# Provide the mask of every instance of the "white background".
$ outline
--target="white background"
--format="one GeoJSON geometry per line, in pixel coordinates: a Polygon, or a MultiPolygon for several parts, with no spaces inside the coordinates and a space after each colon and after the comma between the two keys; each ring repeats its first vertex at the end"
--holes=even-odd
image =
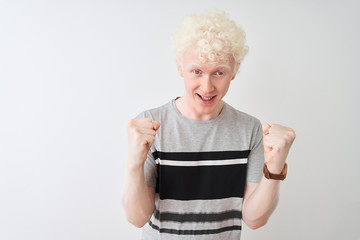
{"type": "Polygon", "coordinates": [[[244,227],[241,239],[276,239],[280,240],[339,239],[360,240],[360,194],[360,168],[358,150],[360,146],[359,106],[360,7],[357,1],[232,1],[228,0],[134,1],[9,1],[0,1],[0,239],[8,240],[109,239],[140,239],[141,230],[127,223],[120,203],[126,158],[127,144],[125,126],[128,120],[144,110],[159,106],[183,94],[183,83],[177,73],[174,58],[169,46],[169,38],[184,16],[213,7],[222,8],[246,30],[250,50],[225,99],[229,104],[258,118],[263,122],[278,123],[293,127],[298,134],[288,159],[289,166],[288,177],[281,185],[281,198],[277,209],[266,226],[254,231],[244,227]]]}

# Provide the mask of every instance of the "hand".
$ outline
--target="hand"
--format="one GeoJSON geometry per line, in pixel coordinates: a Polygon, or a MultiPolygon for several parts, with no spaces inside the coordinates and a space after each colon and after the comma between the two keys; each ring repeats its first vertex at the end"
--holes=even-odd
{"type": "Polygon", "coordinates": [[[292,144],[295,139],[296,135],[293,129],[283,126],[276,124],[270,125],[266,123],[262,125],[263,131],[263,142],[265,154],[265,158],[267,166],[270,172],[275,174],[279,174],[282,170],[284,166],[288,153],[292,144]]]}
{"type": "Polygon", "coordinates": [[[136,167],[144,164],[144,163],[147,158],[147,154],[155,139],[156,132],[160,127],[160,123],[157,121],[153,121],[149,118],[144,119],[132,119],[128,122],[127,127],[128,142],[129,152],[129,164],[136,167]]]}

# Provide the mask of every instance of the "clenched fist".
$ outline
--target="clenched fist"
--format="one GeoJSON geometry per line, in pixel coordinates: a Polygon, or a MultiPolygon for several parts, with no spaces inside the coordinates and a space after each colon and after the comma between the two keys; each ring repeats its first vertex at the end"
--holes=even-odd
{"type": "Polygon", "coordinates": [[[293,129],[283,126],[276,124],[270,125],[266,123],[262,125],[263,129],[263,142],[265,154],[266,163],[269,171],[276,174],[280,173],[283,168],[289,151],[292,144],[295,139],[296,135],[293,129]]]}
{"type": "Polygon", "coordinates": [[[147,154],[155,139],[156,132],[160,127],[160,123],[157,121],[153,121],[149,118],[144,119],[132,119],[128,122],[127,127],[128,142],[129,154],[129,158],[128,158],[130,166],[137,167],[143,165],[147,157],[147,154]]]}

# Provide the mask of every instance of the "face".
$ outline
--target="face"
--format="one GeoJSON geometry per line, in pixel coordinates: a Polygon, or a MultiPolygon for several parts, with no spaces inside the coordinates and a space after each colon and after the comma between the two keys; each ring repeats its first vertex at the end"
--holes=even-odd
{"type": "Polygon", "coordinates": [[[217,117],[223,107],[223,103],[222,99],[226,94],[230,85],[231,80],[233,80],[235,76],[234,69],[234,60],[229,57],[229,61],[225,62],[206,63],[202,63],[199,59],[195,51],[188,50],[184,53],[183,58],[178,60],[177,65],[180,76],[184,78],[184,83],[186,92],[182,100],[182,104],[179,110],[187,117],[196,120],[209,120],[217,117]]]}

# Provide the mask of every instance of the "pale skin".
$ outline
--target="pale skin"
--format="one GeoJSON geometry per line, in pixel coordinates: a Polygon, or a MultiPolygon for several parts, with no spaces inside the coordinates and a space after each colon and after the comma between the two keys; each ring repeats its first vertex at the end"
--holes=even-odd
{"type": "MultiPolygon", "coordinates": [[[[177,59],[178,73],[184,78],[185,94],[176,101],[176,105],[181,114],[185,117],[199,121],[204,121],[212,119],[218,116],[223,106],[222,99],[226,94],[231,82],[235,77],[236,73],[234,73],[235,64],[232,58],[225,62],[207,63],[200,62],[194,51],[190,49],[183,54],[182,58],[177,59]]],[[[127,164],[127,172],[122,201],[128,221],[138,227],[144,226],[150,219],[154,209],[154,204],[155,188],[147,186],[144,175],[144,164],[149,150],[155,140],[156,132],[160,127],[160,123],[151,119],[132,119],[127,123],[127,128],[129,152],[127,164]]],[[[242,207],[242,216],[243,220],[250,228],[255,229],[265,225],[276,206],[278,202],[280,180],[270,180],[263,177],[260,183],[246,183],[242,207]]],[[[276,174],[280,173],[284,166],[290,148],[296,136],[294,130],[290,128],[276,124],[265,124],[263,126],[263,140],[265,155],[265,160],[270,172],[276,174]]]]}

